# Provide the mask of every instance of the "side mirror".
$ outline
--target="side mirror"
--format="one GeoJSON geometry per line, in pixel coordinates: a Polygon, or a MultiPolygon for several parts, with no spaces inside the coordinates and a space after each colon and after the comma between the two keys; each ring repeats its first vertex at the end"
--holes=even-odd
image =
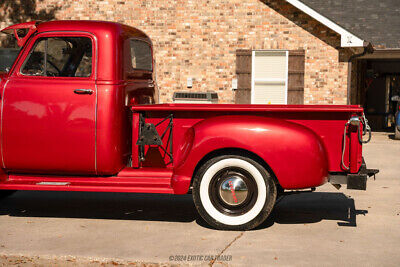
{"type": "Polygon", "coordinates": [[[392,96],[391,101],[400,101],[400,96],[398,95],[394,96],[392,96]]]}

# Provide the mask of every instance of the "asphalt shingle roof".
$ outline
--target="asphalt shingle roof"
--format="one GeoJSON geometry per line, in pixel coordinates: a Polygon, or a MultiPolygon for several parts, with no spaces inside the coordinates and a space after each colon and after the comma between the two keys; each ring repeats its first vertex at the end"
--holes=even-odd
{"type": "Polygon", "coordinates": [[[300,0],[305,4],[316,11],[355,35],[371,43],[378,48],[400,48],[400,0],[300,0]]]}

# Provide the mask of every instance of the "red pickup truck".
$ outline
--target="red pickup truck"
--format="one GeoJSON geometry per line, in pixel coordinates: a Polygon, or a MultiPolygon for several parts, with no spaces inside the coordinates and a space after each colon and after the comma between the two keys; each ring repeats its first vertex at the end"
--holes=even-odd
{"type": "Polygon", "coordinates": [[[191,193],[199,213],[211,226],[220,229],[242,230],[256,227],[268,217],[278,196],[288,191],[312,189],[329,181],[337,187],[345,183],[349,189],[366,189],[366,179],[378,171],[366,169],[362,154],[363,135],[370,129],[360,106],[261,105],[205,104],[194,105],[182,104],[156,104],[152,43],[148,36],[140,30],[116,23],[89,21],[24,22],[7,28],[1,32],[14,35],[21,49],[12,67],[0,76],[1,109],[0,192],[5,195],[17,190],[129,192],[179,194],[191,193]]]}

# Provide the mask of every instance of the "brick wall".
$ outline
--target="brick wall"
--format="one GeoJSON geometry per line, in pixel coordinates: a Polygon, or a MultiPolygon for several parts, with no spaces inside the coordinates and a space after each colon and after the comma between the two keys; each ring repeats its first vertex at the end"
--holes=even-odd
{"type": "MultiPolygon", "coordinates": [[[[193,91],[217,91],[221,103],[234,103],[234,93],[231,89],[232,78],[236,78],[235,69],[236,49],[283,49],[291,50],[304,49],[306,54],[305,65],[305,104],[345,104],[347,92],[347,62],[339,62],[339,51],[335,48],[340,45],[340,38],[336,34],[282,0],[261,1],[257,0],[155,0],[151,1],[141,0],[64,0],[61,7],[58,0],[37,1],[34,7],[37,13],[46,12],[58,19],[83,19],[116,21],[136,27],[146,32],[153,39],[157,68],[157,81],[160,88],[160,101],[165,102],[172,101],[173,92],[178,90],[193,91]],[[194,77],[193,88],[186,88],[187,77],[194,77]]],[[[7,21],[0,26],[6,26],[7,21]]]]}

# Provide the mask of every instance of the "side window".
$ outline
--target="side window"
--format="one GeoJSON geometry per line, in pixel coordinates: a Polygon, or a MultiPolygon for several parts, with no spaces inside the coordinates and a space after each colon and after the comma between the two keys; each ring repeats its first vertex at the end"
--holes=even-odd
{"type": "Polygon", "coordinates": [[[152,59],[151,46],[146,42],[140,40],[132,39],[130,40],[131,60],[133,69],[138,69],[143,70],[152,71],[152,59]]]}
{"type": "Polygon", "coordinates": [[[86,37],[51,37],[47,38],[41,38],[37,40],[30,54],[22,67],[21,72],[22,74],[36,76],[59,77],[90,77],[92,70],[92,43],[90,38],[86,37]]]}

